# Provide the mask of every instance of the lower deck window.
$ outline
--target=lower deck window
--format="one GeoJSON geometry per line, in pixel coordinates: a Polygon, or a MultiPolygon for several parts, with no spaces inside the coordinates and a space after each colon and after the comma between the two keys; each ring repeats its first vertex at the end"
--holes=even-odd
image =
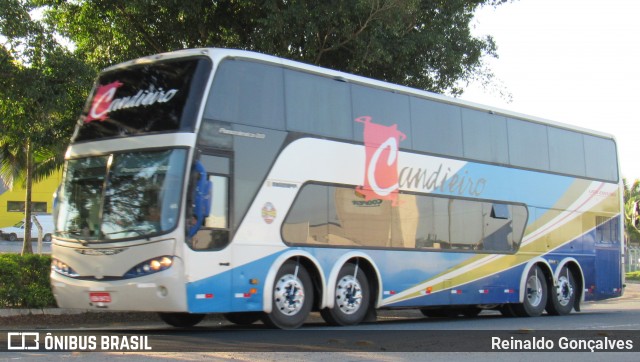
{"type": "Polygon", "coordinates": [[[400,193],[397,207],[387,200],[365,200],[354,187],[308,184],[301,191],[294,203],[284,223],[282,232],[285,242],[295,244],[360,247],[459,250],[512,253],[516,251],[522,239],[528,215],[526,205],[463,199],[400,193]]]}

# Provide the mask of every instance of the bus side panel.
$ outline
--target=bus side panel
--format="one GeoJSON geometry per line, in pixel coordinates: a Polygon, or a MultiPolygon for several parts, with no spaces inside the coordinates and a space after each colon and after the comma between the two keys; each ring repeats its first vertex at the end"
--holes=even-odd
{"type": "MultiPolygon", "coordinates": [[[[263,305],[264,278],[272,267],[273,263],[282,252],[278,252],[259,258],[254,261],[242,264],[241,259],[237,258],[233,261],[241,265],[224,272],[187,283],[187,299],[190,313],[220,313],[233,312],[262,311],[263,305]]],[[[215,260],[215,251],[213,254],[210,260],[215,260]]]]}

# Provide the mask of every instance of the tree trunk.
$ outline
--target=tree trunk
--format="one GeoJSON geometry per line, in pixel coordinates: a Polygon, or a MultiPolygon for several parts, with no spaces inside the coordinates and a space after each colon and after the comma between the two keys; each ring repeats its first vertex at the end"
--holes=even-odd
{"type": "Polygon", "coordinates": [[[24,235],[23,242],[22,255],[28,254],[32,254],[31,235],[32,224],[31,217],[31,205],[33,169],[33,156],[31,144],[31,140],[27,138],[25,147],[26,151],[26,183],[25,213],[24,235]]]}

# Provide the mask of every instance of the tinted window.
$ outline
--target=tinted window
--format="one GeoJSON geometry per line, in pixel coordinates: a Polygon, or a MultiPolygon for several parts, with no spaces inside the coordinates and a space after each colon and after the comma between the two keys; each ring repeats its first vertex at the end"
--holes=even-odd
{"type": "Polygon", "coordinates": [[[304,187],[295,201],[283,225],[282,234],[286,242],[298,244],[385,248],[413,248],[445,250],[460,250],[484,252],[515,252],[522,238],[527,218],[526,206],[482,201],[475,201],[418,195],[400,194],[398,206],[393,206],[390,201],[378,200],[366,200],[352,187],[339,187],[309,184],[304,187]]]}
{"type": "Polygon", "coordinates": [[[548,127],[549,144],[550,170],[556,172],[581,176],[585,176],[585,159],[583,138],[582,134],[552,127],[548,127]]]}
{"type": "Polygon", "coordinates": [[[121,68],[100,74],[95,87],[80,118],[74,141],[80,141],[155,132],[192,131],[211,66],[207,59],[186,59],[165,61],[121,68]]]}
{"type": "Polygon", "coordinates": [[[494,115],[484,112],[467,109],[462,109],[462,116],[464,147],[464,156],[468,158],[475,159],[487,162],[505,164],[509,164],[509,148],[507,140],[507,131],[506,118],[501,116],[494,115]]]}
{"type": "MultiPolygon", "coordinates": [[[[397,129],[406,135],[407,139],[401,142],[399,146],[402,148],[411,148],[411,131],[409,103],[409,97],[405,95],[395,93],[388,91],[352,84],[353,117],[354,119],[365,116],[371,117],[371,122],[376,124],[388,126],[397,125],[397,129]]],[[[363,129],[362,123],[354,122],[355,128],[355,140],[359,141],[363,141],[363,129]]]]}
{"type": "Polygon", "coordinates": [[[284,129],[284,98],[283,71],[280,67],[260,63],[237,60],[225,60],[218,66],[205,110],[205,118],[216,120],[277,129],[284,129]]]}
{"type": "Polygon", "coordinates": [[[546,126],[539,124],[512,119],[508,121],[508,132],[509,154],[511,165],[542,170],[549,170],[549,156],[548,151],[547,128],[546,126]]]}
{"type": "Polygon", "coordinates": [[[460,116],[460,107],[439,103],[433,101],[411,97],[411,117],[413,137],[413,146],[415,150],[459,157],[463,157],[462,140],[462,126],[460,116]]]}
{"type": "Polygon", "coordinates": [[[285,85],[287,129],[290,130],[347,139],[353,139],[353,122],[351,112],[351,97],[348,83],[343,82],[328,78],[290,70],[285,70],[285,85]]]}
{"type": "Polygon", "coordinates": [[[586,173],[588,177],[612,181],[618,181],[618,172],[616,158],[616,148],[615,143],[611,140],[588,135],[584,135],[584,140],[586,164],[586,173]]]}

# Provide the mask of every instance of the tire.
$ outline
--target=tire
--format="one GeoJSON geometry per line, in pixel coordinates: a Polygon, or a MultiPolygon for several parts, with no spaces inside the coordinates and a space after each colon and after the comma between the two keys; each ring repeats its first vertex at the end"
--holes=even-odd
{"type": "Polygon", "coordinates": [[[43,238],[43,242],[51,242],[52,239],[51,234],[45,234],[43,238]]]}
{"type": "Polygon", "coordinates": [[[306,320],[312,308],[314,297],[314,292],[310,276],[303,265],[292,261],[288,261],[281,267],[276,276],[273,287],[272,302],[272,311],[263,316],[263,322],[269,327],[282,329],[294,329],[300,327],[306,320]]]}
{"type": "Polygon", "coordinates": [[[14,242],[17,241],[17,235],[14,233],[12,233],[7,236],[7,240],[10,241],[14,242]]]}
{"type": "Polygon", "coordinates": [[[570,313],[574,306],[577,290],[575,280],[571,271],[564,265],[558,277],[557,286],[552,286],[550,291],[546,309],[549,314],[554,315],[566,315],[570,313]]]}
{"type": "Polygon", "coordinates": [[[523,303],[513,304],[511,307],[516,316],[523,317],[535,317],[541,315],[546,306],[548,297],[548,288],[544,274],[539,266],[535,266],[529,270],[525,283],[525,293],[523,303]]]}
{"type": "Polygon", "coordinates": [[[166,323],[172,326],[181,328],[185,328],[194,326],[199,323],[205,318],[205,314],[176,313],[175,313],[159,313],[160,318],[166,323]]]}
{"type": "Polygon", "coordinates": [[[234,324],[241,325],[250,325],[259,320],[263,316],[263,312],[244,312],[240,313],[225,313],[224,318],[228,321],[234,324]]]}
{"type": "Polygon", "coordinates": [[[336,282],[335,298],[333,307],[321,310],[321,315],[327,324],[338,326],[355,325],[360,323],[366,318],[370,303],[370,290],[367,277],[362,269],[353,264],[349,263],[344,265],[338,274],[336,282]]]}

